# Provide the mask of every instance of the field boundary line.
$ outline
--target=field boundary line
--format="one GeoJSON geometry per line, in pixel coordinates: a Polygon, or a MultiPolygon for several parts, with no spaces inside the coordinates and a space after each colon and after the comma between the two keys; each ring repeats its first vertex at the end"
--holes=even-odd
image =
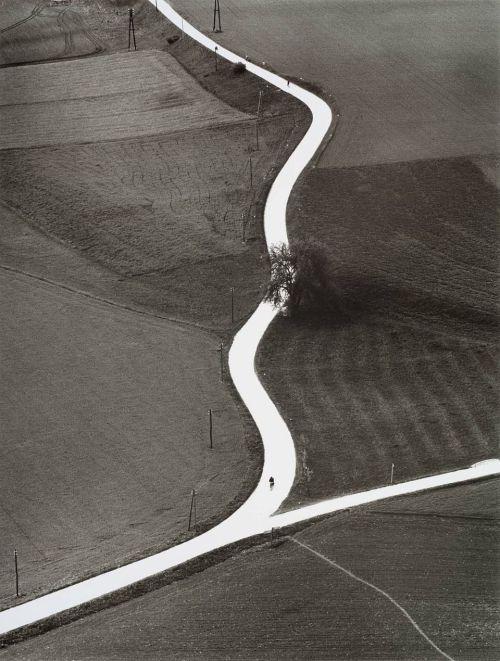
{"type": "MultiPolygon", "coordinates": [[[[49,593],[0,612],[0,636],[86,604],[235,542],[288,525],[382,499],[500,474],[500,460],[493,459],[477,463],[469,468],[335,498],[283,514],[273,516],[289,494],[295,479],[296,451],[289,429],[255,373],[255,357],[258,346],[267,329],[279,311],[269,303],[262,302],[234,337],[228,361],[233,384],[260,432],[264,449],[264,463],[260,480],[247,500],[229,517],[204,533],[168,549],[49,593]],[[270,490],[268,480],[270,474],[277,478],[274,488],[270,490]]],[[[286,223],[286,206],[292,190],[298,178],[316,153],[332,121],[332,112],[328,105],[316,95],[248,60],[245,65],[249,71],[305,103],[311,111],[312,121],[306,133],[276,177],[267,196],[264,214],[264,227],[267,246],[288,242],[286,223]]],[[[175,25],[206,48],[231,62],[245,62],[244,58],[219,45],[187,22],[164,0],[149,0],[175,25]]]]}
{"type": "Polygon", "coordinates": [[[291,536],[287,536],[286,538],[307,550],[335,568],[341,571],[353,579],[369,587],[379,593],[387,599],[402,612],[405,617],[420,635],[440,654],[449,661],[456,661],[452,657],[438,647],[426,633],[421,628],[411,616],[406,609],[402,606],[389,594],[380,588],[350,571],[306,544],[291,536]]]}
{"type": "Polygon", "coordinates": [[[165,315],[161,315],[145,309],[136,308],[136,307],[108,299],[54,280],[13,267],[8,265],[0,264],[0,269],[6,271],[18,274],[28,278],[33,279],[56,288],[62,289],[81,297],[87,298],[95,302],[120,309],[128,312],[161,320],[177,325],[183,326],[206,333],[210,335],[217,335],[219,331],[215,328],[208,327],[192,322],[182,320],[165,315]]]}

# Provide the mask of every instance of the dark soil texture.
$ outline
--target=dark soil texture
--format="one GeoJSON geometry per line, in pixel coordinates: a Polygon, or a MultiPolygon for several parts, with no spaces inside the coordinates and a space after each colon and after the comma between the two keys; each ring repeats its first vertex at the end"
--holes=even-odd
{"type": "Polygon", "coordinates": [[[396,482],[467,465],[497,454],[497,429],[496,348],[498,287],[496,233],[496,189],[467,158],[342,169],[313,169],[307,173],[293,195],[289,224],[292,237],[311,236],[323,243],[328,253],[343,312],[335,316],[304,319],[279,318],[268,331],[261,348],[258,363],[261,376],[289,424],[298,445],[299,460],[296,482],[290,505],[385,484],[390,480],[391,463],[395,463],[396,482]]]}

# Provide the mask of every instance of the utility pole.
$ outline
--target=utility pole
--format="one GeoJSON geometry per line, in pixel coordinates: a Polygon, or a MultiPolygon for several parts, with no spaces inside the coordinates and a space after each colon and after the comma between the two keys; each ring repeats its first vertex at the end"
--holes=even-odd
{"type": "Polygon", "coordinates": [[[231,296],[231,323],[234,323],[234,287],[232,287],[230,288],[231,296]]]}
{"type": "Polygon", "coordinates": [[[260,117],[262,113],[262,106],[263,92],[261,89],[259,92],[258,106],[257,111],[257,117],[260,117]]]}
{"type": "Polygon", "coordinates": [[[136,45],[135,33],[134,18],[134,9],[130,7],[128,11],[129,17],[128,40],[128,49],[130,52],[131,46],[131,37],[133,38],[134,50],[137,50],[136,45]]]}
{"type": "Polygon", "coordinates": [[[256,121],[256,151],[259,151],[259,118],[257,114],[256,121]]]}
{"type": "Polygon", "coordinates": [[[18,563],[18,558],[17,551],[15,548],[14,552],[14,556],[15,574],[16,595],[17,599],[18,598],[20,597],[19,588],[19,584],[18,563]]]}
{"type": "Polygon", "coordinates": [[[210,407],[209,412],[209,431],[210,445],[210,449],[213,449],[213,419],[212,410],[210,407]]]}
{"type": "Polygon", "coordinates": [[[253,165],[251,155],[249,158],[249,162],[250,180],[250,188],[253,188],[253,165]]]}
{"type": "Polygon", "coordinates": [[[394,470],[394,463],[392,463],[391,466],[391,472],[390,483],[393,484],[394,470]]]}
{"type": "Polygon", "coordinates": [[[197,520],[196,497],[196,491],[193,489],[191,492],[191,501],[188,526],[188,531],[191,530],[191,524],[194,520],[194,527],[196,531],[197,525],[197,520]]]}
{"type": "Polygon", "coordinates": [[[219,0],[214,0],[213,23],[213,32],[219,33],[222,32],[221,23],[220,4],[219,0]],[[216,27],[217,22],[218,23],[218,27],[216,29],[216,27]]]}

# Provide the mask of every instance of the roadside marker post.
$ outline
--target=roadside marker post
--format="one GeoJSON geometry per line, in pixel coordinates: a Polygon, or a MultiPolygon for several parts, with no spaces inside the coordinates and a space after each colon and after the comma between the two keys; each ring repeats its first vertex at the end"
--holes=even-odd
{"type": "Polygon", "coordinates": [[[196,491],[193,489],[191,492],[191,501],[188,526],[188,531],[190,531],[192,522],[194,522],[194,527],[196,532],[197,526],[197,516],[196,495],[196,491]]]}
{"type": "Polygon", "coordinates": [[[223,342],[221,342],[219,348],[215,351],[219,352],[220,356],[220,380],[223,381],[224,373],[224,347],[223,342]]]}
{"type": "Polygon", "coordinates": [[[217,73],[218,67],[218,46],[215,46],[214,50],[215,66],[215,70],[217,73]]]}
{"type": "Polygon", "coordinates": [[[220,1],[218,0],[214,0],[213,23],[213,32],[219,33],[222,32],[221,24],[220,1]],[[218,23],[218,27],[216,29],[216,23],[218,23]]]}
{"type": "Polygon", "coordinates": [[[209,434],[210,446],[209,444],[210,449],[213,449],[213,415],[211,407],[209,410],[209,434]]]}
{"type": "Polygon", "coordinates": [[[18,562],[18,556],[16,548],[14,551],[15,578],[16,592],[16,597],[18,598],[20,597],[19,588],[19,583],[18,562]]]}
{"type": "Polygon", "coordinates": [[[394,463],[392,463],[391,466],[391,474],[390,483],[393,484],[394,470],[394,463]]]}
{"type": "Polygon", "coordinates": [[[130,52],[131,46],[131,37],[133,38],[134,50],[137,50],[136,43],[135,33],[134,18],[134,9],[129,7],[128,12],[129,16],[128,39],[128,49],[130,52]]]}

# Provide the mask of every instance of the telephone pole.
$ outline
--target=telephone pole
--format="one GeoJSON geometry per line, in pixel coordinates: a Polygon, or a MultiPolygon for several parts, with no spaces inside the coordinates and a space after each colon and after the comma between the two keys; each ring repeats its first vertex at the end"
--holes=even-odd
{"type": "Polygon", "coordinates": [[[131,37],[133,38],[134,50],[137,50],[136,43],[135,33],[134,18],[134,9],[130,7],[128,11],[129,17],[128,40],[128,49],[130,52],[131,46],[131,37]]]}
{"type": "Polygon", "coordinates": [[[17,551],[15,548],[14,553],[15,576],[16,596],[16,597],[20,598],[19,588],[19,584],[18,563],[18,558],[17,551]]]}
{"type": "Polygon", "coordinates": [[[221,342],[219,348],[215,351],[219,352],[220,356],[220,377],[221,381],[223,381],[224,373],[224,347],[223,342],[221,342]]]}
{"type": "Polygon", "coordinates": [[[196,532],[197,524],[197,520],[196,497],[196,491],[193,489],[191,492],[191,503],[189,517],[188,527],[188,531],[191,530],[192,521],[194,521],[194,527],[196,532]]]}
{"type": "Polygon", "coordinates": [[[222,32],[221,23],[220,5],[220,1],[218,0],[214,0],[213,21],[213,32],[219,33],[222,32]],[[216,28],[217,23],[218,27],[216,28]]]}

